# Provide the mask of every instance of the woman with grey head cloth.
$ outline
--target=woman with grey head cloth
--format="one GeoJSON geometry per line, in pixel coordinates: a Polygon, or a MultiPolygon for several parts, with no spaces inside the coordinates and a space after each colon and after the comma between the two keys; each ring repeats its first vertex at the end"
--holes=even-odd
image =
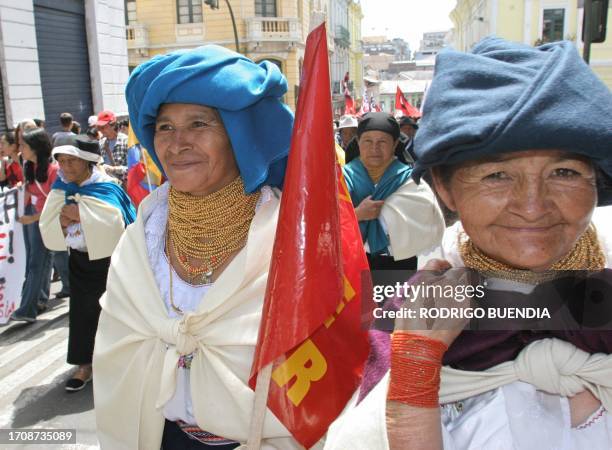
{"type": "Polygon", "coordinates": [[[411,177],[412,168],[398,160],[394,152],[400,136],[400,130],[397,122],[391,115],[379,112],[365,114],[358,125],[357,134],[359,149],[359,157],[346,164],[343,169],[347,185],[359,224],[362,237],[371,270],[409,270],[418,268],[416,255],[440,243],[444,227],[442,216],[433,194],[427,183],[416,184],[411,177]]]}
{"type": "Polygon", "coordinates": [[[595,208],[612,204],[612,153],[612,94],[581,59],[572,42],[561,42],[534,48],[487,37],[468,54],[447,50],[439,55],[415,145],[417,157],[414,176],[417,180],[429,170],[442,203],[457,213],[459,221],[446,231],[441,250],[443,259],[432,260],[424,267],[436,273],[421,273],[413,281],[428,286],[464,287],[472,281],[471,273],[478,272],[486,297],[474,296],[472,306],[484,307],[495,298],[505,301],[504,311],[542,305],[550,288],[563,308],[553,311],[563,322],[538,322],[519,329],[497,324],[496,331],[464,331],[467,314],[448,321],[434,320],[429,328],[406,318],[396,318],[393,336],[380,335],[365,375],[362,403],[333,425],[325,448],[380,449],[607,449],[612,448],[612,333],[608,324],[597,329],[585,317],[609,324],[612,253],[612,216],[606,208],[595,208]],[[594,301],[589,289],[575,289],[576,283],[598,287],[594,301]]]}

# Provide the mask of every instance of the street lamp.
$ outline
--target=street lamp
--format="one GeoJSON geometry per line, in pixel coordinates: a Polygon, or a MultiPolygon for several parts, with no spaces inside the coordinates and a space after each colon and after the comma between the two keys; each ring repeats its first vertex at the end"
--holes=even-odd
{"type": "MultiPolygon", "coordinates": [[[[228,0],[225,0],[229,10],[233,28],[235,42],[236,52],[240,53],[239,42],[236,24],[235,19],[231,5],[228,0]]],[[[204,0],[204,4],[209,5],[213,9],[219,9],[219,0],[204,0]]]]}

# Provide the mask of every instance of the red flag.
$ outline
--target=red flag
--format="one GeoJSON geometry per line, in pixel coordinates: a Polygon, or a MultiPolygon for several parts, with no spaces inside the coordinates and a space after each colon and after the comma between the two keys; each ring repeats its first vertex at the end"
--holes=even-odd
{"type": "Polygon", "coordinates": [[[348,95],[349,96],[345,96],[345,108],[344,115],[354,115],[356,114],[354,102],[352,96],[348,95]]]}
{"type": "Polygon", "coordinates": [[[345,98],[345,108],[344,115],[355,115],[356,113],[354,101],[351,95],[349,90],[348,85],[350,78],[349,72],[346,72],[345,76],[342,83],[343,87],[343,91],[345,98]]]}
{"type": "Polygon", "coordinates": [[[397,88],[395,104],[396,102],[396,110],[402,111],[404,115],[412,118],[417,119],[421,117],[421,112],[410,104],[405,97],[398,84],[397,88]]]}
{"type": "Polygon", "coordinates": [[[369,350],[365,330],[361,328],[360,277],[368,269],[357,222],[348,192],[339,174],[334,145],[326,31],[324,24],[312,31],[307,40],[303,74],[282,198],[257,347],[250,380],[251,387],[255,387],[257,372],[273,362],[268,402],[269,407],[300,444],[310,448],[324,435],[332,421],[338,416],[360,383],[363,366],[369,350]]]}

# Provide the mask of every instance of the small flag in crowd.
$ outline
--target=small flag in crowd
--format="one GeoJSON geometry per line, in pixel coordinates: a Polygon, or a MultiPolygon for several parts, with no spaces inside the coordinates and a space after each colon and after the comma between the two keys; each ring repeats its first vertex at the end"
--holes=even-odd
{"type": "Polygon", "coordinates": [[[258,374],[271,363],[272,368],[267,405],[301,445],[311,447],[322,437],[359,386],[364,363],[369,351],[366,331],[361,328],[361,276],[368,273],[368,267],[354,210],[335,157],[326,31],[324,24],[313,30],[307,39],[301,93],[298,103],[272,258],[257,347],[250,380],[251,388],[263,380],[258,374]]]}
{"type": "Polygon", "coordinates": [[[398,84],[397,88],[395,104],[396,104],[396,110],[401,111],[403,115],[415,119],[421,118],[421,113],[418,109],[411,105],[405,97],[398,84]]]}
{"type": "Polygon", "coordinates": [[[354,115],[356,114],[354,101],[350,93],[349,86],[348,88],[350,77],[349,72],[346,72],[345,76],[342,83],[343,87],[343,91],[345,99],[345,108],[344,115],[354,115]]]}

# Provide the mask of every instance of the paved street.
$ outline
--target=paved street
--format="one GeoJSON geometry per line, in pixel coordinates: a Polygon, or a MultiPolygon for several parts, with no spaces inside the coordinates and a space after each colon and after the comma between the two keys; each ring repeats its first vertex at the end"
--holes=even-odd
{"type": "MultiPolygon", "coordinates": [[[[66,356],[68,329],[68,299],[50,301],[49,308],[45,313],[41,314],[35,324],[28,325],[12,322],[0,328],[0,428],[39,428],[49,429],[72,428],[77,430],[77,445],[0,445],[0,449],[14,450],[21,449],[45,450],[66,449],[91,449],[98,448],[95,432],[95,420],[93,408],[93,399],[91,383],[82,391],[69,395],[64,389],[64,384],[71,374],[74,367],[66,364],[66,356]]],[[[53,283],[52,292],[58,292],[61,283],[53,283]]]]}

